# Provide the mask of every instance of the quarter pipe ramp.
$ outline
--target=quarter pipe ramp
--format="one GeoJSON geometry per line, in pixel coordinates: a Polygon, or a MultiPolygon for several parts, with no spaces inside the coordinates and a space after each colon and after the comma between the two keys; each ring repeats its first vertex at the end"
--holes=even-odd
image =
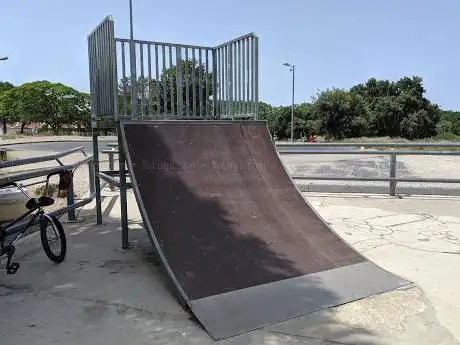
{"type": "Polygon", "coordinates": [[[280,160],[265,123],[260,121],[171,121],[127,121],[122,123],[122,134],[127,161],[137,200],[149,235],[182,300],[215,340],[226,338],[305,314],[397,288],[409,283],[370,262],[348,245],[326,225],[299,193],[280,160]]]}

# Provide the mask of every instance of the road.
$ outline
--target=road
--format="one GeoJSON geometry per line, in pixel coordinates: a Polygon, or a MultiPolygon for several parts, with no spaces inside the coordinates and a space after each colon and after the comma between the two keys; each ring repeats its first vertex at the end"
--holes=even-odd
{"type": "MultiPolygon", "coordinates": [[[[76,147],[83,146],[86,152],[91,153],[93,152],[92,141],[85,142],[67,141],[63,141],[61,142],[52,142],[30,143],[24,143],[12,145],[7,146],[8,150],[30,150],[44,152],[56,152],[69,150],[76,147]]],[[[313,143],[312,145],[304,148],[294,148],[297,150],[307,151],[312,149],[317,150],[324,151],[328,150],[341,151],[346,151],[356,149],[351,147],[315,147],[313,143]]],[[[112,141],[107,141],[99,142],[99,150],[111,149],[106,145],[109,143],[117,143],[116,138],[112,141]]],[[[283,150],[289,150],[292,148],[283,148],[283,150]]],[[[1,141],[0,144],[1,147],[1,141]]]]}
{"type": "MultiPolygon", "coordinates": [[[[69,141],[67,142],[58,142],[36,143],[24,143],[13,145],[7,146],[8,150],[28,150],[48,152],[53,152],[66,151],[78,147],[83,146],[86,152],[91,153],[93,152],[92,141],[85,142],[81,142],[69,141]]],[[[110,142],[99,142],[99,150],[111,149],[106,145],[110,142]]],[[[116,139],[114,141],[109,143],[116,143],[116,139]]]]}

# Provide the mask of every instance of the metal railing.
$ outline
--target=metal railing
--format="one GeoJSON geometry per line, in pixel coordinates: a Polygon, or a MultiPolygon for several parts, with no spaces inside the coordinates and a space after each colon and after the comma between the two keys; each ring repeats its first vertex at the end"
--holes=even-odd
{"type": "Polygon", "coordinates": [[[144,119],[167,118],[210,118],[257,117],[259,80],[258,38],[253,32],[216,46],[206,46],[121,38],[115,38],[114,20],[109,15],[88,35],[89,71],[93,121],[112,121],[118,118],[140,118],[144,119]]]}
{"type": "MultiPolygon", "coordinates": [[[[0,167],[5,169],[11,167],[23,166],[31,164],[56,161],[59,165],[49,167],[39,168],[22,171],[14,171],[0,176],[0,186],[7,185],[14,182],[26,181],[32,179],[53,175],[65,171],[73,170],[85,164],[88,164],[89,190],[80,200],[76,201],[74,191],[73,180],[67,191],[67,205],[51,212],[49,214],[57,216],[67,213],[69,221],[76,221],[75,209],[79,208],[91,202],[95,196],[95,179],[94,160],[93,156],[86,153],[82,145],[73,149],[54,154],[46,155],[35,157],[0,162],[0,167]],[[68,156],[79,151],[83,154],[83,159],[77,161],[70,164],[63,164],[61,158],[68,156]]],[[[27,187],[40,184],[45,183],[46,179],[22,184],[21,187],[27,187]]],[[[25,223],[20,223],[7,230],[8,234],[13,233],[22,227],[25,223]]]]}
{"type": "Polygon", "coordinates": [[[450,143],[316,143],[312,144],[300,143],[277,143],[276,145],[280,155],[308,154],[309,155],[370,155],[389,156],[390,162],[389,177],[357,177],[335,176],[320,176],[292,175],[293,180],[354,181],[379,182],[389,182],[389,195],[393,197],[396,193],[397,182],[427,183],[460,183],[460,179],[432,178],[423,178],[397,177],[396,172],[397,156],[407,155],[418,156],[460,156],[460,150],[442,151],[402,150],[395,150],[395,148],[411,147],[414,148],[447,148],[460,149],[460,144],[450,143]],[[347,148],[358,147],[361,149],[355,150],[335,150],[331,149],[325,150],[317,150],[322,147],[332,148],[336,147],[347,148]],[[369,150],[364,148],[392,148],[390,151],[386,150],[369,150]]]}
{"type": "MultiPolygon", "coordinates": [[[[280,155],[348,155],[389,156],[389,177],[360,177],[338,176],[311,176],[295,174],[291,176],[294,180],[355,181],[378,182],[389,182],[389,195],[394,196],[396,193],[397,182],[426,183],[460,183],[460,179],[433,178],[397,177],[396,174],[397,156],[407,155],[420,156],[460,156],[460,144],[450,143],[349,143],[316,143],[312,144],[300,143],[285,143],[279,142],[275,144],[280,155]],[[450,148],[459,150],[441,151],[403,150],[393,150],[396,148],[404,148],[402,147],[423,148],[450,148]],[[357,150],[333,150],[334,147],[348,147],[346,148],[361,147],[357,150]],[[381,150],[366,150],[367,147],[378,148],[393,148],[389,151],[381,150]],[[322,147],[330,148],[327,150],[317,150],[322,147]]],[[[103,150],[102,153],[107,154],[113,167],[114,155],[118,153],[117,144],[108,144],[113,148],[110,150],[103,150]]]]}

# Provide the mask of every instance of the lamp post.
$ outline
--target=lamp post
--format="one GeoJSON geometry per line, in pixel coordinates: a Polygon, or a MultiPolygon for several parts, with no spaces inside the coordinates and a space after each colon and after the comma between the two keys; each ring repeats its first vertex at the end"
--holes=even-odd
{"type": "Polygon", "coordinates": [[[292,97],[291,116],[291,142],[295,141],[294,140],[294,100],[295,80],[295,65],[294,65],[287,63],[283,63],[284,66],[290,67],[290,71],[292,71],[292,97]]]}

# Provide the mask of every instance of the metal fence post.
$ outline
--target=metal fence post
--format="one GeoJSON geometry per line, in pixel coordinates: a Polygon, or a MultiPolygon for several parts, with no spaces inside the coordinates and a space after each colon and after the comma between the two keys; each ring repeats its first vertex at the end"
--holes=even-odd
{"type": "MultiPolygon", "coordinates": [[[[67,190],[67,206],[69,207],[74,205],[75,203],[75,198],[73,184],[73,175],[67,190]]],[[[74,208],[70,208],[67,213],[68,215],[68,220],[71,221],[76,221],[75,210],[74,208]]]]}
{"type": "MultiPolygon", "coordinates": [[[[396,152],[394,152],[390,154],[390,178],[395,178],[396,176],[396,152]]],[[[391,196],[395,196],[396,192],[396,186],[397,182],[393,180],[391,180],[389,184],[389,195],[391,196]]]]}
{"type": "MultiPolygon", "coordinates": [[[[114,153],[108,153],[109,159],[109,169],[110,171],[114,171],[114,153]]],[[[110,184],[110,190],[113,191],[115,190],[115,186],[112,184],[110,184]]],[[[115,151],[115,148],[112,147],[111,151],[115,151]]]]}
{"type": "Polygon", "coordinates": [[[89,182],[90,194],[92,195],[94,192],[95,194],[95,176],[94,161],[88,163],[89,182]]]}

